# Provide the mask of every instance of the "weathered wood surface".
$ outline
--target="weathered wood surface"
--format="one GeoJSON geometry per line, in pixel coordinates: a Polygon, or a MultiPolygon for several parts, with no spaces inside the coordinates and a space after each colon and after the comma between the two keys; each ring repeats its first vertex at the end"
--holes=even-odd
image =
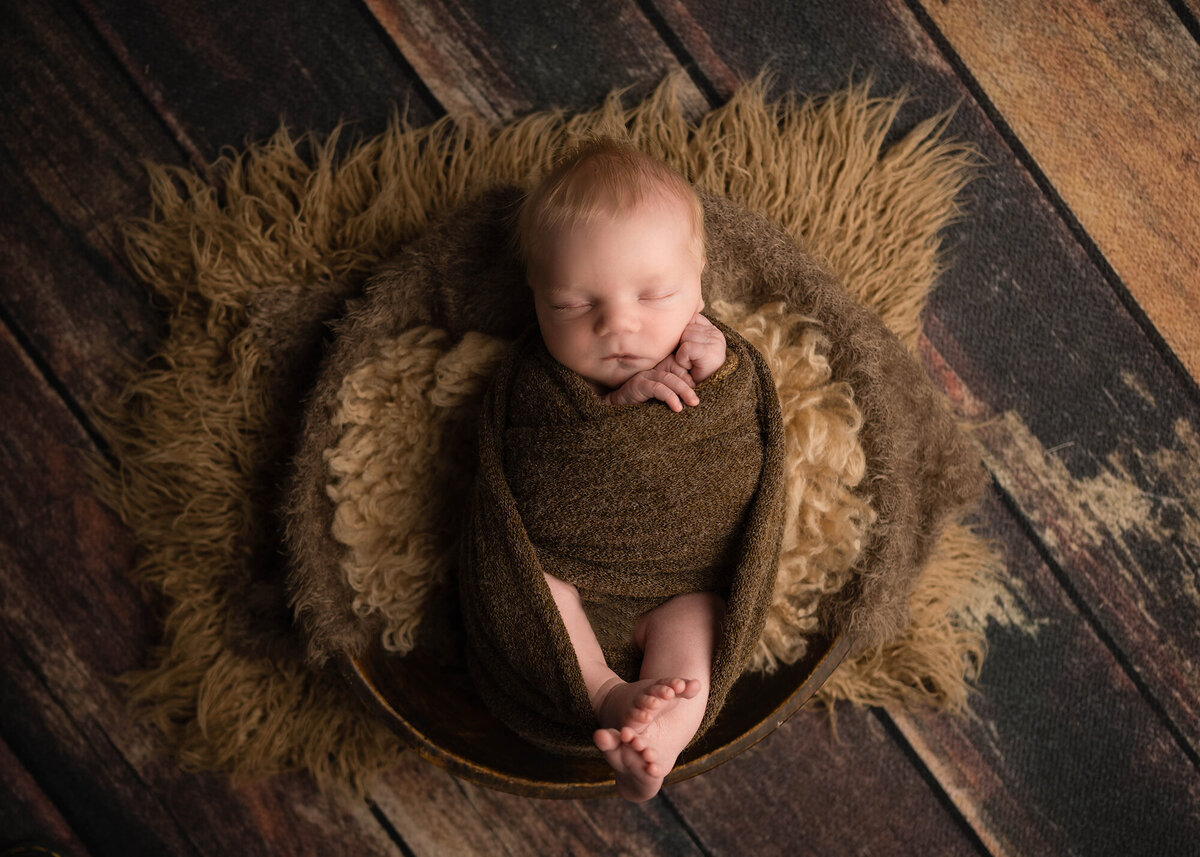
{"type": "Polygon", "coordinates": [[[920,3],[1057,194],[1194,379],[1200,379],[1200,127],[1200,47],[1165,0],[1146,2],[1063,0],[1033,4],[1012,0],[969,0],[946,3],[920,3]]]}
{"type": "Polygon", "coordinates": [[[959,719],[918,712],[895,712],[891,717],[992,854],[1159,855],[1188,853],[1189,843],[1200,842],[1200,783],[1191,761],[1085,616],[1081,615],[998,493],[993,491],[982,513],[987,532],[1004,544],[1011,583],[994,594],[999,602],[988,607],[990,654],[970,718],[959,719]]]}
{"type": "Polygon", "coordinates": [[[4,329],[0,334],[0,414],[0,467],[8,477],[0,497],[0,568],[5,569],[0,608],[4,628],[0,638],[1,736],[21,753],[43,791],[53,799],[71,827],[94,854],[327,854],[332,842],[364,854],[391,854],[394,845],[363,804],[337,795],[321,796],[305,777],[289,777],[256,784],[235,784],[218,775],[191,775],[178,770],[153,730],[130,718],[115,677],[142,664],[157,634],[153,613],[126,574],[134,548],[121,524],[92,496],[78,456],[92,447],[75,418],[4,329]]]}
{"type": "Polygon", "coordinates": [[[292,3],[285,0],[265,0],[246,6],[220,2],[177,3],[170,0],[142,0],[134,4],[113,0],[77,0],[85,13],[182,147],[202,166],[209,164],[221,147],[269,137],[283,122],[295,130],[317,129],[327,133],[342,118],[356,122],[353,128],[367,135],[382,130],[394,106],[409,105],[412,122],[423,125],[439,112],[373,19],[357,3],[292,3]]]}
{"type": "MultiPolygon", "coordinates": [[[[509,119],[536,108],[586,109],[595,105],[617,86],[635,84],[634,92],[645,91],[679,64],[634,0],[576,5],[569,12],[555,5],[475,2],[430,2],[422,0],[364,0],[437,99],[450,112],[476,115],[492,120],[509,119]]],[[[681,90],[685,104],[697,113],[705,108],[704,97],[689,83],[681,90]]]]}
{"type": "Polygon", "coordinates": [[[666,798],[688,822],[710,855],[786,853],[823,854],[916,854],[965,855],[978,853],[973,832],[960,825],[955,813],[946,811],[940,786],[925,779],[923,769],[915,766],[875,715],[862,709],[841,711],[834,737],[826,714],[802,712],[754,748],[705,775],[667,787],[666,798]]]}
{"type": "Polygon", "coordinates": [[[7,121],[0,123],[0,185],[5,203],[0,259],[3,263],[3,309],[7,318],[56,378],[84,404],[99,392],[115,389],[123,352],[142,357],[158,334],[159,321],[144,288],[133,281],[124,266],[119,220],[149,213],[143,160],[178,161],[180,151],[148,110],[80,13],[67,2],[18,0],[0,7],[0,98],[7,121]]]}
{"type": "MultiPolygon", "coordinates": [[[[1070,174],[1071,141],[1040,133],[1036,108],[992,95],[992,85],[1021,96],[1026,79],[989,82],[971,62],[996,63],[982,45],[970,53],[943,18],[961,10],[888,1],[800,4],[665,0],[547,8],[514,2],[423,4],[384,0],[303,6],[273,2],[247,10],[209,3],[15,0],[0,11],[0,98],[10,122],[0,124],[3,260],[0,459],[10,477],[0,495],[1,647],[0,765],[12,767],[22,807],[51,803],[92,854],[357,853],[737,853],[805,848],[820,853],[1104,853],[1185,853],[1197,830],[1198,652],[1195,570],[1200,548],[1200,396],[1126,305],[1125,289],[1146,304],[1050,169],[1064,150],[1070,174]],[[946,234],[955,262],[931,301],[925,355],[929,369],[967,412],[995,418],[979,433],[1006,507],[990,506],[985,529],[1008,544],[1015,580],[990,608],[992,655],[973,720],[847,712],[840,744],[832,744],[818,718],[797,719],[750,753],[642,808],[606,801],[559,804],[478,790],[412,758],[372,790],[370,803],[316,794],[302,776],[249,785],[177,771],[150,731],[130,722],[109,676],[141,663],[156,633],[153,613],[123,576],[132,548],[122,530],[89,496],[73,452],[91,445],[82,405],[115,384],[116,350],[146,354],[160,330],[160,317],[124,269],[116,223],[147,210],[141,158],[202,166],[224,146],[268,135],[284,115],[293,127],[328,131],[344,116],[367,134],[381,127],[393,102],[411,101],[412,120],[424,123],[449,108],[501,118],[544,106],[588,107],[615,85],[643,91],[680,65],[688,68],[692,109],[716,103],[770,60],[782,87],[817,93],[842,87],[853,72],[873,71],[881,94],[907,86],[916,94],[896,130],[963,99],[950,131],[977,144],[990,163],[968,192],[968,216],[946,234]]],[[[1099,65],[1123,56],[1127,80],[1165,87],[1172,78],[1145,78],[1154,61],[1110,45],[1099,56],[1056,42],[1060,55],[1099,65]]],[[[1095,22],[1085,10],[1056,39],[1123,19],[1111,8],[1095,22]]],[[[1171,51],[1192,51],[1153,3],[1144,14],[1174,34],[1171,51]]],[[[1085,130],[1120,135],[1120,125],[1090,120],[1081,99],[1085,130]]],[[[1176,2],[1174,13],[1195,41],[1195,19],[1176,2]]]]}
{"type": "Polygon", "coordinates": [[[6,743],[0,740],[0,830],[4,831],[5,841],[26,844],[38,842],[69,849],[77,857],[88,857],[88,850],[74,833],[51,798],[42,791],[32,774],[28,771],[6,743]]]}

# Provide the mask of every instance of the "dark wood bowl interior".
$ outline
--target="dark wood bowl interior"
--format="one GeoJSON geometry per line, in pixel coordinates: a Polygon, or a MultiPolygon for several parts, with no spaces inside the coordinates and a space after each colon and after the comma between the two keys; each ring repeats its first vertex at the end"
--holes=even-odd
{"type": "MultiPolygon", "coordinates": [[[[426,759],[469,781],[504,791],[533,797],[572,798],[616,795],[611,769],[601,758],[560,756],[546,751],[523,740],[488,713],[463,670],[448,670],[418,649],[402,657],[388,654],[377,642],[361,656],[342,663],[343,676],[396,733],[426,759]]],[[[852,641],[843,636],[813,639],[806,657],[771,674],[747,673],[735,684],[719,717],[705,736],[684,753],[666,782],[677,782],[711,769],[760,741],[808,701],[846,655],[852,641]]]]}

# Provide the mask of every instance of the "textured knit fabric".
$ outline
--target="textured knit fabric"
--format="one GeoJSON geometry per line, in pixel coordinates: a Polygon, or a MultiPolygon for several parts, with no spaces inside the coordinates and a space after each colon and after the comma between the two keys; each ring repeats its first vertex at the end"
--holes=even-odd
{"type": "Polygon", "coordinates": [[[699,735],[710,725],[759,638],[773,591],[784,516],[782,421],[772,379],[758,352],[731,329],[715,321],[727,338],[726,364],[695,388],[701,403],[678,414],[656,401],[624,406],[605,405],[581,377],[550,357],[535,329],[526,332],[492,383],[481,414],[479,467],[458,579],[473,682],[494,714],[531,742],[565,753],[597,752],[590,741],[596,722],[576,656],[542,572],[547,572],[575,585],[610,666],[626,679],[637,679],[640,655],[631,637],[638,617],[676,594],[710,590],[728,600],[715,654],[709,701],[699,735]]]}

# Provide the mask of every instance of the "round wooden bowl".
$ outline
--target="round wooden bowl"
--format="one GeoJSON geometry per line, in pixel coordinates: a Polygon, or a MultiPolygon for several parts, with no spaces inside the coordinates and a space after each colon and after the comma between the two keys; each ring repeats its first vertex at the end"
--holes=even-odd
{"type": "MultiPolygon", "coordinates": [[[[447,671],[417,650],[403,657],[390,655],[376,642],[365,654],[342,662],[343,676],[398,735],[426,759],[467,780],[499,790],[532,797],[555,798],[601,797],[617,794],[611,770],[603,759],[554,755],[523,740],[488,713],[464,672],[447,671]]],[[[758,742],[784,722],[812,696],[847,654],[852,640],[845,635],[811,642],[808,656],[794,664],[781,666],[773,675],[746,674],[734,686],[719,717],[703,738],[685,751],[666,782],[676,782],[710,770],[758,742]]]]}

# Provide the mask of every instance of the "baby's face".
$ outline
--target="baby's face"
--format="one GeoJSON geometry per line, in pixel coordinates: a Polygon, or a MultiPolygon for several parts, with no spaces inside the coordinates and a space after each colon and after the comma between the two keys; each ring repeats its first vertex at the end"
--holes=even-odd
{"type": "Polygon", "coordinates": [[[649,199],[627,215],[564,229],[549,237],[529,273],[540,329],[547,348],[558,361],[600,387],[615,389],[638,372],[652,368],[677,348],[684,328],[703,307],[700,282],[704,263],[695,250],[691,216],[684,202],[673,197],[649,199]]]}

